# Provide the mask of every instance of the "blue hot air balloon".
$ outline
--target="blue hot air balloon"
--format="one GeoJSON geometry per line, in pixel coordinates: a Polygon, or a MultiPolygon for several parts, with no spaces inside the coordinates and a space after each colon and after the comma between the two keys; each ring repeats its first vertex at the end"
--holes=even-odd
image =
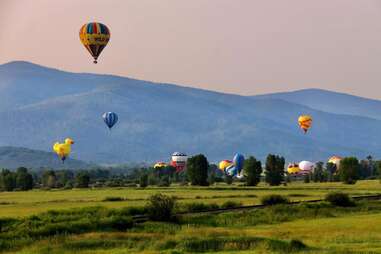
{"type": "Polygon", "coordinates": [[[112,112],[107,112],[103,114],[102,117],[105,123],[108,127],[110,130],[118,121],[118,115],[116,113],[112,112]]]}

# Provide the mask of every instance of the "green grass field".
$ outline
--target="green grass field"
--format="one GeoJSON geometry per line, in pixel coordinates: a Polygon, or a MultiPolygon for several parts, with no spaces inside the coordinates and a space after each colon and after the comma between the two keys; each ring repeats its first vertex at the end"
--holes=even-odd
{"type": "MultiPolygon", "coordinates": [[[[326,203],[294,206],[281,205],[267,208],[262,210],[238,211],[214,215],[197,215],[181,217],[177,223],[147,222],[119,232],[112,230],[102,230],[73,234],[66,234],[35,239],[22,238],[15,248],[2,249],[9,253],[100,253],[194,253],[198,252],[209,253],[332,253],[381,253],[381,201],[361,201],[354,207],[344,208],[334,207],[326,203]],[[301,241],[307,246],[299,246],[297,242],[291,242],[292,239],[301,241]]],[[[117,188],[82,190],[53,190],[49,191],[37,190],[25,192],[0,192],[0,216],[21,218],[51,210],[57,210],[95,206],[101,206],[109,208],[142,207],[150,195],[158,192],[177,197],[180,204],[196,202],[221,204],[227,201],[236,201],[246,205],[260,203],[260,198],[268,194],[281,194],[292,200],[305,200],[321,198],[328,192],[341,191],[354,196],[381,193],[381,182],[375,181],[360,181],[355,185],[344,185],[340,183],[292,183],[287,186],[271,187],[262,184],[257,187],[249,188],[237,185],[230,186],[223,184],[211,187],[184,187],[176,186],[168,188],[117,188]],[[108,197],[123,197],[124,201],[103,201],[108,197]]],[[[1,236],[0,245],[7,236],[1,236]]]]}
{"type": "Polygon", "coordinates": [[[93,206],[102,206],[110,208],[115,208],[137,206],[142,206],[146,203],[146,199],[151,195],[158,192],[169,195],[176,196],[180,203],[193,202],[197,201],[201,202],[221,204],[229,200],[240,202],[245,205],[258,204],[262,196],[269,194],[279,194],[287,196],[292,200],[305,200],[321,198],[327,193],[331,191],[342,191],[351,195],[363,195],[375,193],[381,193],[381,184],[376,181],[360,181],[355,185],[346,185],[339,183],[311,183],[307,184],[296,182],[287,185],[289,186],[270,187],[262,183],[256,187],[245,187],[237,185],[230,186],[225,184],[221,184],[213,187],[181,187],[177,186],[165,188],[147,188],[143,189],[135,188],[112,188],[90,189],[58,190],[35,190],[24,192],[0,192],[0,217],[11,217],[26,216],[43,212],[49,210],[54,210],[93,206]],[[124,199],[123,201],[105,202],[106,197],[119,197],[124,199]]]}

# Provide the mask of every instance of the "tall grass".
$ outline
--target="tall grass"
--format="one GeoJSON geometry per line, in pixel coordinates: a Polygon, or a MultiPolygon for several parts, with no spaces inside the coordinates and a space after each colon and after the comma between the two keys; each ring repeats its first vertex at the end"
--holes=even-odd
{"type": "Polygon", "coordinates": [[[358,203],[357,207],[335,207],[328,203],[319,203],[307,204],[291,205],[283,204],[254,210],[244,211],[237,211],[218,214],[204,214],[196,216],[182,217],[180,221],[184,224],[214,227],[241,227],[254,226],[262,224],[274,224],[301,219],[308,219],[334,217],[346,215],[351,213],[366,212],[381,212],[381,204],[376,202],[368,202],[364,201],[358,203]]]}

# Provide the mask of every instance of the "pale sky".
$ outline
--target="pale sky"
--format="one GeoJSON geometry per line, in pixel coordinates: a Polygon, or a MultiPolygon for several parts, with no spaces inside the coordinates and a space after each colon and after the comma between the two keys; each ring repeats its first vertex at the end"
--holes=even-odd
{"type": "Polygon", "coordinates": [[[381,99],[381,0],[188,0],[0,0],[0,64],[15,60],[24,60],[69,71],[114,74],[159,82],[165,82],[226,92],[248,95],[313,87],[345,92],[367,97],[381,99]],[[85,22],[96,21],[106,24],[111,32],[111,40],[101,55],[97,65],[92,64],[92,59],[80,42],[78,36],[79,29],[85,22]]]}

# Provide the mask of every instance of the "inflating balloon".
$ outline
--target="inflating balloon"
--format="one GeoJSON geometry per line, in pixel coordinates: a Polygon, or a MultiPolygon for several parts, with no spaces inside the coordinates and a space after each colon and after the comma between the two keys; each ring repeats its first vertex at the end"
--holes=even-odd
{"type": "Polygon", "coordinates": [[[229,176],[234,176],[239,178],[243,176],[242,172],[244,161],[244,156],[238,153],[234,156],[234,157],[231,165],[227,166],[224,171],[225,171],[225,174],[229,176]]]}
{"type": "Polygon", "coordinates": [[[176,173],[178,173],[184,171],[186,168],[187,158],[188,158],[186,154],[178,152],[175,152],[172,154],[171,161],[170,165],[176,168],[176,173]]]}
{"type": "Polygon", "coordinates": [[[224,160],[220,162],[219,165],[219,169],[224,172],[225,172],[225,169],[233,164],[233,162],[229,160],[224,160]]]}
{"type": "Polygon", "coordinates": [[[300,171],[299,165],[296,163],[292,163],[288,165],[287,169],[287,173],[290,174],[298,174],[300,171]]]}
{"type": "Polygon", "coordinates": [[[82,26],[80,30],[79,35],[81,41],[84,46],[89,52],[94,59],[94,63],[96,64],[99,56],[109,41],[110,39],[110,32],[106,25],[96,22],[91,22],[93,23],[88,23],[82,26]]]}
{"type": "Polygon", "coordinates": [[[298,123],[301,129],[303,129],[304,133],[307,133],[308,129],[311,128],[312,124],[312,117],[309,115],[300,115],[298,119],[298,123]]]}
{"type": "Polygon", "coordinates": [[[116,113],[112,112],[107,112],[103,114],[102,117],[105,123],[108,127],[110,130],[118,121],[118,115],[116,113]]]}
{"type": "Polygon", "coordinates": [[[159,170],[163,168],[169,166],[164,162],[157,162],[154,166],[155,169],[159,169],[159,170]]]}
{"type": "Polygon", "coordinates": [[[302,161],[299,163],[299,167],[301,171],[300,170],[300,174],[309,174],[313,172],[315,167],[315,163],[308,161],[302,161]]]}
{"type": "Polygon", "coordinates": [[[338,156],[331,156],[333,157],[329,158],[328,163],[332,163],[335,164],[337,169],[338,169],[340,165],[340,161],[342,160],[342,157],[338,156]]]}
{"type": "Polygon", "coordinates": [[[57,142],[53,145],[53,149],[56,153],[61,159],[64,162],[66,158],[70,155],[71,151],[71,145],[75,143],[74,142],[72,139],[68,138],[66,138],[64,143],[61,143],[57,142]]]}

